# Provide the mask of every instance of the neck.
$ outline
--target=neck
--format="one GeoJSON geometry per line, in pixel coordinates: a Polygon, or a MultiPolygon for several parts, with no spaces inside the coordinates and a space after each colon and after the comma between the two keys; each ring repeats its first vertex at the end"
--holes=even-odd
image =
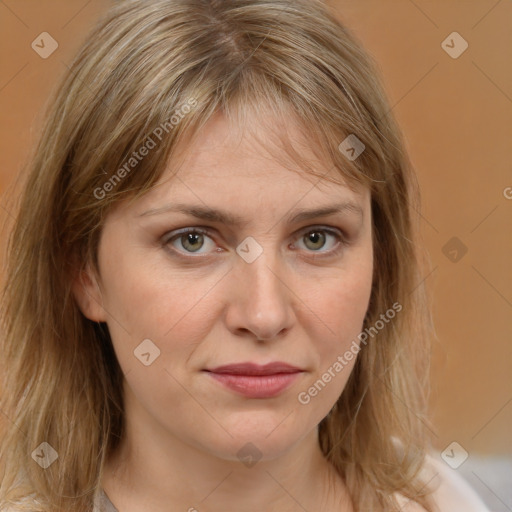
{"type": "Polygon", "coordinates": [[[185,443],[158,424],[149,420],[140,409],[130,415],[127,407],[125,436],[115,455],[107,462],[102,480],[103,488],[119,512],[133,512],[150,509],[156,512],[172,510],[217,512],[229,510],[243,510],[247,512],[291,512],[308,510],[339,511],[351,510],[349,498],[341,478],[321,452],[318,440],[318,429],[314,430],[284,454],[270,460],[261,459],[254,465],[246,466],[238,460],[226,460],[198,447],[185,443]]]}

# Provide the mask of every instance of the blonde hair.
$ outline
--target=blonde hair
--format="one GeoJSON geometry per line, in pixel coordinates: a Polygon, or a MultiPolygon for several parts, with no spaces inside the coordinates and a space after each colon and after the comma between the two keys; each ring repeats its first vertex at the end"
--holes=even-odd
{"type": "Polygon", "coordinates": [[[144,194],[157,181],[179,147],[191,147],[199,130],[217,111],[241,124],[253,113],[269,112],[300,127],[316,155],[331,164],[329,175],[319,173],[297,152],[282,131],[277,139],[301,169],[317,177],[366,187],[371,191],[374,255],[374,280],[364,328],[369,330],[394,303],[402,305],[402,311],[362,347],[348,383],[331,412],[319,425],[319,442],[326,457],[345,479],[356,510],[400,510],[393,496],[400,494],[430,510],[428,491],[419,476],[428,443],[424,427],[426,376],[430,319],[421,282],[422,263],[417,238],[418,186],[399,130],[393,118],[374,64],[351,33],[317,0],[154,0],[150,2],[126,0],[117,2],[91,32],[52,99],[40,140],[32,158],[9,243],[2,315],[2,351],[4,363],[0,406],[5,415],[0,450],[4,475],[0,485],[0,507],[25,500],[32,511],[91,511],[93,497],[99,488],[104,462],[115,451],[124,432],[122,374],[105,324],[92,322],[82,315],[72,293],[71,282],[88,261],[97,270],[97,249],[104,218],[118,202],[144,194]],[[56,450],[59,459],[43,471],[30,455],[44,440],[56,450]],[[120,172],[127,160],[152,134],[155,147],[131,169],[120,172]],[[364,144],[364,151],[355,159],[348,158],[338,147],[351,134],[364,144]]]}

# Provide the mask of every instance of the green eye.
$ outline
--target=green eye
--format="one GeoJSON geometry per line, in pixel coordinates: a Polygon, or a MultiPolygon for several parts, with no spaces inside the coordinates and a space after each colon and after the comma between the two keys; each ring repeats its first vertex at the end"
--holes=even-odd
{"type": "Polygon", "coordinates": [[[215,244],[211,238],[207,235],[207,231],[197,228],[189,228],[176,234],[167,240],[166,243],[172,245],[179,253],[197,253],[202,254],[205,252],[198,252],[206,245],[205,243],[208,239],[215,247],[215,244]]]}
{"type": "MultiPolygon", "coordinates": [[[[206,255],[215,251],[216,245],[214,241],[209,235],[209,231],[205,229],[195,227],[193,228],[185,228],[177,232],[174,232],[164,240],[164,245],[170,245],[175,252],[186,257],[187,254],[206,255]]],[[[323,228],[309,228],[309,231],[303,232],[298,238],[298,249],[307,253],[320,256],[327,256],[337,254],[343,246],[345,242],[344,235],[338,230],[323,228]]]]}
{"type": "Polygon", "coordinates": [[[310,230],[301,236],[301,240],[303,240],[307,251],[312,252],[331,253],[337,249],[335,249],[336,245],[343,242],[343,236],[336,231],[329,229],[321,228],[310,230]],[[322,250],[327,245],[332,246],[326,250],[322,250]],[[329,238],[334,239],[329,245],[329,238]]]}

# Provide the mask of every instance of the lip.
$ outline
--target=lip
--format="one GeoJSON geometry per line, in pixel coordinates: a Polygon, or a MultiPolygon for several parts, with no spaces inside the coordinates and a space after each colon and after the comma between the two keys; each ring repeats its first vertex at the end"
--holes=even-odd
{"type": "Polygon", "coordinates": [[[303,371],[298,367],[281,362],[273,362],[264,365],[260,365],[253,363],[239,363],[221,366],[211,369],[204,370],[214,379],[221,384],[235,392],[250,398],[270,398],[279,395],[295,381],[303,371]]]}

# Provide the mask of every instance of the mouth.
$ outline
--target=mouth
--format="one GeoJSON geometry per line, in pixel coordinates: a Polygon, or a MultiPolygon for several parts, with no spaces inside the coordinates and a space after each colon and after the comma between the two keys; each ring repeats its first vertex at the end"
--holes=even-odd
{"type": "Polygon", "coordinates": [[[274,362],[264,365],[260,365],[253,363],[240,363],[221,366],[211,369],[203,370],[216,381],[225,387],[237,393],[245,396],[249,398],[269,398],[277,396],[290,386],[300,375],[304,370],[295,366],[280,362],[274,362]]]}

